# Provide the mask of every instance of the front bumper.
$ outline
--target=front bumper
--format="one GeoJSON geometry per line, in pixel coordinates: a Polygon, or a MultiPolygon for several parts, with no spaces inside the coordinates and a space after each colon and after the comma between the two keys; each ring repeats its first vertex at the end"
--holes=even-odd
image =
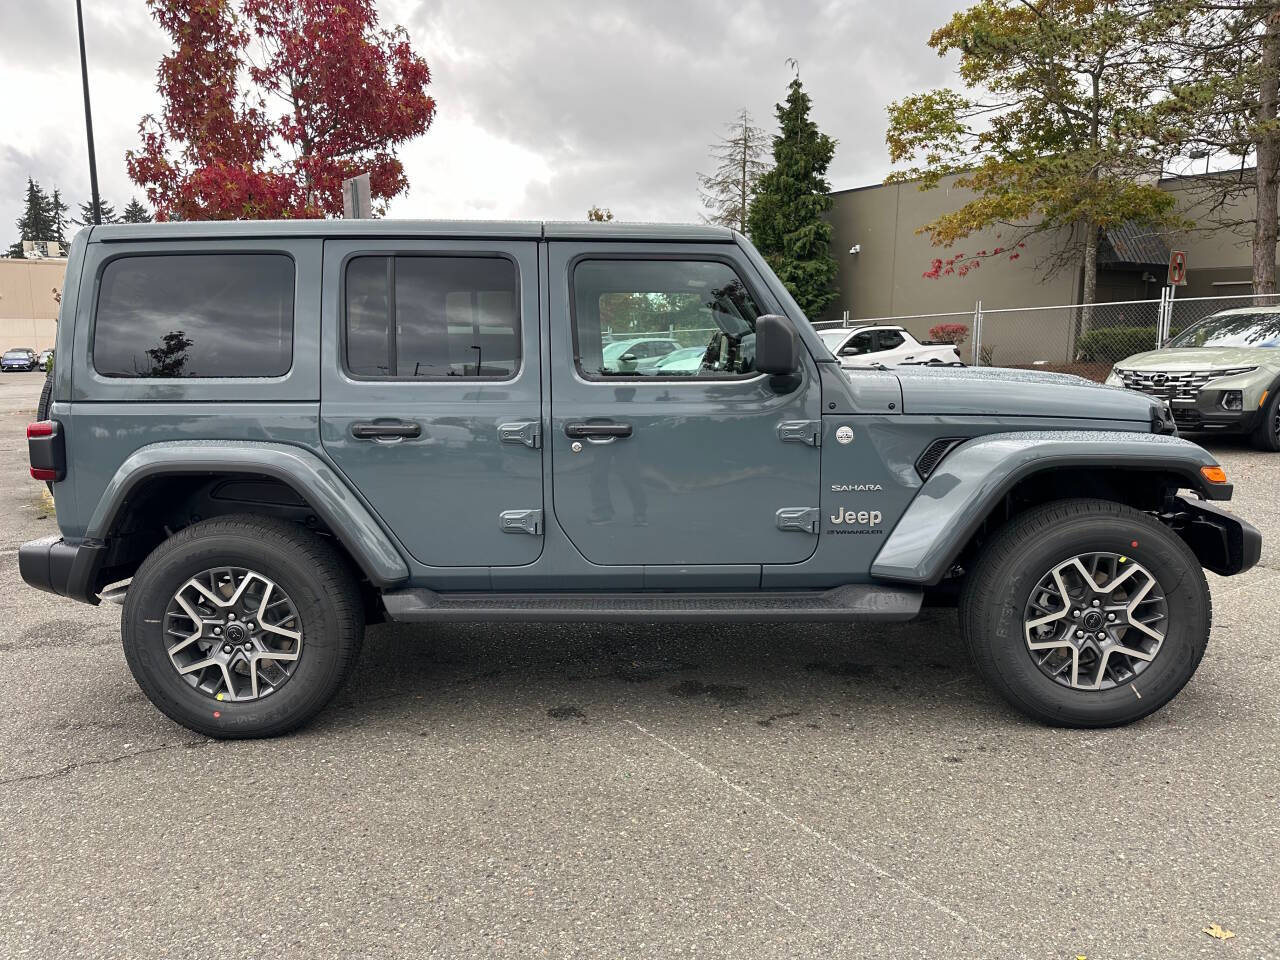
{"type": "Polygon", "coordinates": [[[1199,397],[1194,401],[1171,401],[1175,424],[1181,432],[1215,432],[1237,434],[1248,434],[1254,430],[1262,414],[1257,408],[1234,411],[1224,409],[1221,405],[1221,391],[1212,391],[1206,396],[1199,397]]]}
{"type": "Polygon", "coordinates": [[[1262,542],[1261,533],[1249,523],[1220,508],[1199,500],[1175,497],[1176,509],[1160,517],[1173,528],[1192,550],[1204,568],[1219,575],[1228,576],[1244,572],[1256,565],[1260,558],[1262,542]]]}
{"type": "Polygon", "coordinates": [[[19,571],[24,581],[30,586],[75,600],[95,605],[99,603],[97,592],[97,576],[102,566],[105,548],[97,544],[69,544],[58,536],[50,536],[22,544],[18,551],[19,571]]]}

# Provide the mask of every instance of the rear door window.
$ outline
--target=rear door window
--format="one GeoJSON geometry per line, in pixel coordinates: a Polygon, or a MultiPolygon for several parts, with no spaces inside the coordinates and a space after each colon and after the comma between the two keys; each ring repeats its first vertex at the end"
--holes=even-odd
{"type": "Polygon", "coordinates": [[[109,261],[103,270],[94,324],[92,350],[94,368],[103,376],[121,378],[280,377],[288,373],[292,363],[294,314],[294,261],[285,254],[219,254],[130,255],[109,261]]]}
{"type": "Polygon", "coordinates": [[[518,279],[515,263],[499,256],[360,256],[348,261],[345,274],[345,364],[353,377],[408,380],[455,378],[510,379],[516,375],[521,360],[518,279]]]}
{"type": "Polygon", "coordinates": [[[883,330],[878,332],[878,345],[880,351],[895,349],[902,346],[905,341],[903,336],[899,332],[890,330],[883,330]]]}

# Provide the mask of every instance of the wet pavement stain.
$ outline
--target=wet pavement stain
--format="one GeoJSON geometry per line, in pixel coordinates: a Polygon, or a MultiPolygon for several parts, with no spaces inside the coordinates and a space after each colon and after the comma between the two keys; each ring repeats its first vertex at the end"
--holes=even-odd
{"type": "Polygon", "coordinates": [[[800,711],[792,711],[771,715],[768,718],[760,719],[756,721],[759,726],[766,727],[772,726],[773,722],[779,719],[792,718],[800,716],[800,711]]]}
{"type": "Polygon", "coordinates": [[[875,674],[877,668],[873,665],[849,661],[837,663],[821,661],[806,664],[805,669],[811,672],[816,672],[847,679],[859,679],[871,677],[875,674]]]}
{"type": "Polygon", "coordinates": [[[565,705],[548,709],[546,713],[549,718],[560,721],[571,720],[576,719],[586,721],[586,714],[576,706],[572,705],[565,705]]]}
{"type": "Polygon", "coordinates": [[[658,660],[646,660],[621,662],[615,665],[614,673],[617,678],[629,683],[639,683],[651,681],[670,673],[696,669],[698,664],[682,661],[658,660]]]}
{"type": "Polygon", "coordinates": [[[721,708],[736,705],[742,702],[747,696],[747,690],[745,686],[710,684],[705,684],[696,680],[687,680],[679,683],[670,688],[669,692],[675,696],[686,699],[707,696],[715,700],[721,708]]]}

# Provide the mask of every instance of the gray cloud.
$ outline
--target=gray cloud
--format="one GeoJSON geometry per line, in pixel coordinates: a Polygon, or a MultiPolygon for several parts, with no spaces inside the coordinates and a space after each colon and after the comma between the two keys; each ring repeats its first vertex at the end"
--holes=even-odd
{"type": "MultiPolygon", "coordinates": [[[[887,101],[949,80],[950,66],[926,48],[928,33],[948,18],[960,0],[794,0],[786,3],[668,0],[629,3],[580,0],[552,3],[433,0],[379,0],[384,21],[404,23],[432,68],[441,120],[459,118],[539,159],[550,172],[549,180],[530,179],[519,207],[502,211],[509,216],[580,218],[592,203],[611,207],[623,219],[696,219],[700,212],[695,174],[708,167],[707,149],[726,121],[745,105],[768,130],[775,126],[773,110],[791,76],[785,58],[796,57],[820,127],[840,142],[829,177],[836,188],[875,182],[888,171],[883,139],[887,101]]],[[[0,40],[0,80],[9,92],[38,76],[47,79],[41,91],[24,90],[25,97],[42,97],[40,135],[32,136],[30,115],[0,102],[0,237],[7,246],[27,175],[60,188],[77,203],[88,195],[72,3],[7,4],[0,40]]],[[[135,143],[138,118],[156,107],[153,72],[168,45],[140,0],[96,0],[85,9],[103,195],[120,206],[137,190],[126,180],[123,153],[135,143]]],[[[393,215],[413,215],[417,191],[392,206],[393,215]]],[[[425,182],[433,172],[409,162],[410,183],[425,182]]]]}
{"type": "Polygon", "coordinates": [[[616,7],[588,1],[510,5],[497,17],[493,4],[429,0],[406,10],[408,26],[433,59],[442,110],[460,110],[497,134],[549,159],[554,173],[549,185],[530,192],[531,213],[579,217],[592,202],[608,205],[626,219],[694,219],[698,214],[695,173],[708,165],[707,148],[725,121],[745,105],[767,130],[775,126],[773,111],[791,77],[785,58],[796,57],[820,127],[841,141],[829,177],[837,188],[876,181],[888,171],[883,139],[886,102],[913,90],[946,82],[950,67],[925,48],[928,31],[951,15],[952,4],[935,0],[828,2],[802,0],[781,4],[662,0],[616,7]]]}

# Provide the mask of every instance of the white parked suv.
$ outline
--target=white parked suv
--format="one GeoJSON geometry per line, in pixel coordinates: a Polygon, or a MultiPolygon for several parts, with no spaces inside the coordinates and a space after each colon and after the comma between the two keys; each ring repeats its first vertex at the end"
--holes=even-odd
{"type": "Polygon", "coordinates": [[[952,344],[936,343],[922,343],[902,327],[895,325],[877,325],[834,328],[817,331],[820,337],[843,367],[872,367],[878,364],[886,366],[909,364],[935,364],[958,365],[962,363],[957,346],[952,344]]]}

